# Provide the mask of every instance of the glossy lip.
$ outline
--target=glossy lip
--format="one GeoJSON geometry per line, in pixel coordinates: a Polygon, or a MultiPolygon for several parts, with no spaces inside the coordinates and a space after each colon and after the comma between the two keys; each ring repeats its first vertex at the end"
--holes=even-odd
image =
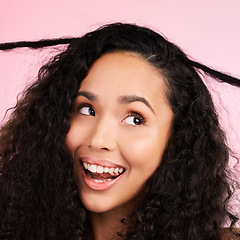
{"type": "Polygon", "coordinates": [[[80,170],[83,177],[83,180],[86,186],[92,190],[97,191],[105,191],[113,187],[122,177],[124,173],[124,172],[117,177],[117,178],[110,181],[100,182],[96,182],[91,178],[87,176],[84,170],[82,162],[85,162],[91,164],[104,166],[106,167],[121,168],[121,166],[114,164],[106,160],[98,160],[90,158],[80,158],[79,160],[80,166],[80,170]]]}

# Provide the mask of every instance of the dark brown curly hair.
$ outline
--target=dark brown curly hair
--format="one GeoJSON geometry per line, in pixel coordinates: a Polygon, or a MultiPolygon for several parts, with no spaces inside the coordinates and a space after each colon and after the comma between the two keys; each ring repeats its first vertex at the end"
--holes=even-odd
{"type": "Polygon", "coordinates": [[[232,193],[231,181],[227,166],[229,157],[229,150],[226,143],[224,134],[220,127],[211,97],[200,76],[205,73],[216,79],[240,87],[240,80],[209,68],[188,58],[178,47],[150,29],[132,24],[113,23],[102,27],[79,38],[71,38],[0,44],[0,50],[7,50],[19,47],[42,48],[46,46],[62,44],[69,44],[66,50],[56,56],[47,64],[40,69],[37,81],[25,91],[24,95],[18,102],[8,122],[2,126],[0,133],[0,240],[48,240],[52,239],[75,240],[86,239],[89,227],[88,214],[80,200],[73,171],[73,161],[65,145],[65,137],[69,130],[71,122],[70,114],[72,102],[75,98],[81,82],[86,76],[93,63],[101,56],[108,52],[124,51],[137,53],[159,70],[165,80],[167,87],[167,97],[172,109],[174,116],[169,142],[163,156],[161,164],[148,181],[144,190],[145,198],[138,208],[125,219],[134,217],[134,224],[128,226],[124,218],[121,223],[128,228],[127,233],[117,233],[123,239],[150,240],[160,239],[169,240],[216,240],[221,239],[221,230],[224,223],[230,219],[232,229],[238,218],[229,212],[228,203],[232,193]]]}

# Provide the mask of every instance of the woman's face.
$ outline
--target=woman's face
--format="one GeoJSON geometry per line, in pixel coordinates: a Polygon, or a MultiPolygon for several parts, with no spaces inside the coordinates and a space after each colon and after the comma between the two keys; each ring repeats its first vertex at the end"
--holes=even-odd
{"type": "Polygon", "coordinates": [[[102,56],[93,64],[87,76],[82,82],[76,98],[73,103],[71,127],[66,137],[66,145],[74,160],[74,168],[78,183],[79,195],[85,207],[91,212],[102,213],[118,209],[122,210],[129,208],[144,185],[160,164],[169,136],[173,114],[164,93],[165,85],[162,77],[150,64],[135,54],[119,52],[115,53],[108,53],[102,56]]]}

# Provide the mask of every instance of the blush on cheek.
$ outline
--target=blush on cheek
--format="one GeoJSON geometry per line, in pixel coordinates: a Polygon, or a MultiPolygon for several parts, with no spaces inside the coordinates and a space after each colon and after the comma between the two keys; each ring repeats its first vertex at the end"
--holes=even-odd
{"type": "Polygon", "coordinates": [[[157,140],[153,138],[146,141],[140,141],[136,143],[130,147],[128,145],[128,155],[131,160],[131,165],[134,165],[140,167],[144,166],[145,169],[152,172],[152,169],[155,169],[160,165],[162,158],[163,153],[165,148],[165,144],[162,143],[160,139],[157,140]],[[151,162],[151,164],[147,163],[151,162]]]}

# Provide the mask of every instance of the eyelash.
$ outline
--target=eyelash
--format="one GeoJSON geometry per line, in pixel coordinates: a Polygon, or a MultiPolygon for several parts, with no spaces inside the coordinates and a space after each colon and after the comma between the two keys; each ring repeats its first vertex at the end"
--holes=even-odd
{"type": "MultiPolygon", "coordinates": [[[[130,117],[134,117],[140,120],[140,122],[139,123],[135,123],[135,125],[128,123],[127,124],[131,125],[136,126],[142,125],[147,122],[146,118],[141,115],[140,113],[136,112],[131,112],[121,121],[125,121],[126,122],[126,119],[130,117]]],[[[80,114],[87,115],[87,114],[80,113],[80,110],[84,107],[88,107],[92,110],[94,111],[94,115],[89,114],[89,116],[95,116],[95,112],[94,109],[91,104],[85,103],[81,104],[77,107],[77,109],[80,114]]]]}
{"type": "Polygon", "coordinates": [[[87,114],[80,113],[80,111],[83,107],[87,107],[91,108],[94,112],[94,115],[92,115],[88,114],[91,116],[95,116],[95,112],[94,109],[91,104],[85,103],[81,104],[77,107],[77,109],[80,114],[86,115],[87,114]]]}
{"type": "MultiPolygon", "coordinates": [[[[134,117],[140,120],[140,123],[139,124],[135,124],[135,126],[143,125],[147,121],[145,117],[144,117],[140,114],[136,112],[131,112],[123,119],[125,120],[129,117],[134,117]]],[[[132,125],[131,123],[130,125],[132,125]]]]}

